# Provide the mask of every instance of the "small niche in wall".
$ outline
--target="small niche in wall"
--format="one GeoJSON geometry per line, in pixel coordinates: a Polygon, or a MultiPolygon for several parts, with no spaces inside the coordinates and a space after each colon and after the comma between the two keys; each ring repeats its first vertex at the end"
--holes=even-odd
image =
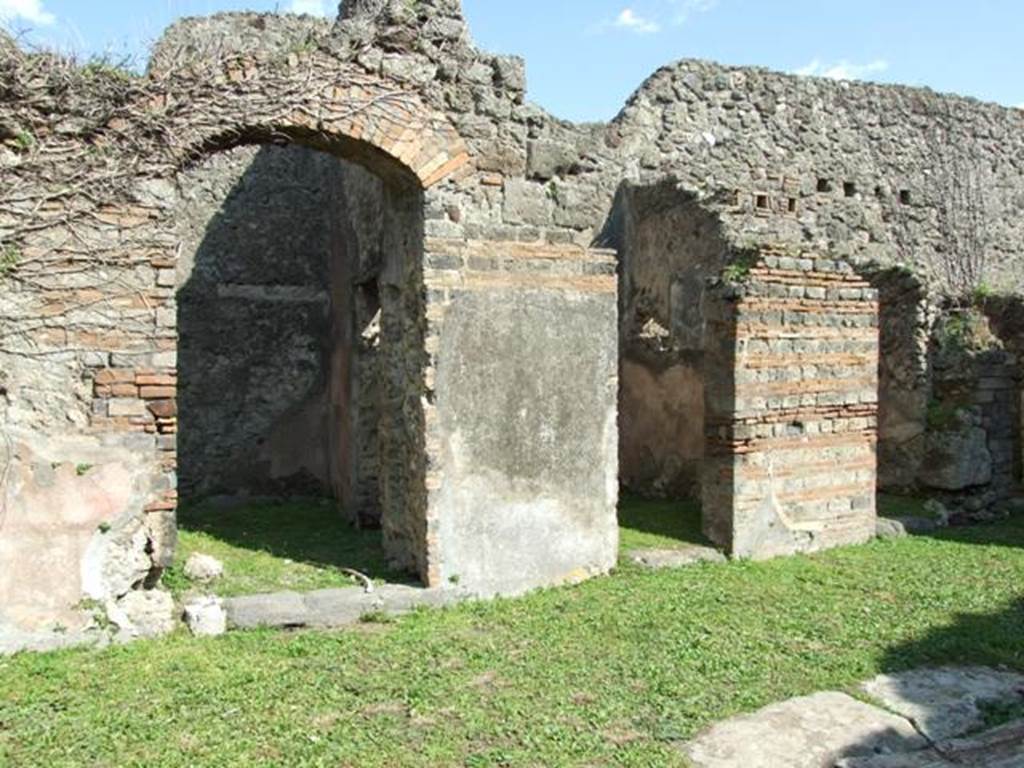
{"type": "Polygon", "coordinates": [[[817,193],[829,193],[833,191],[833,186],[831,180],[824,178],[819,178],[817,182],[817,193]]]}
{"type": "Polygon", "coordinates": [[[796,214],[798,206],[798,200],[794,197],[789,197],[787,204],[787,211],[792,214],[796,214]]]}
{"type": "Polygon", "coordinates": [[[899,191],[899,200],[901,204],[906,205],[911,205],[911,192],[905,189],[899,191]]]}
{"type": "Polygon", "coordinates": [[[767,194],[758,194],[755,198],[755,206],[757,209],[761,209],[765,210],[769,208],[769,198],[767,194]]]}
{"type": "Polygon", "coordinates": [[[857,192],[857,185],[853,182],[845,182],[843,186],[844,196],[847,198],[852,198],[856,196],[857,192]]]}

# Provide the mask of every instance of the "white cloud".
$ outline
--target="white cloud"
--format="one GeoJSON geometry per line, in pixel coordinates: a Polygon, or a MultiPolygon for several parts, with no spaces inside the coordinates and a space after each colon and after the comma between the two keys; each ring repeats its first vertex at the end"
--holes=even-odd
{"type": "MultiPolygon", "coordinates": [[[[637,11],[633,6],[626,6],[614,19],[606,19],[587,28],[588,33],[603,33],[613,30],[622,30],[640,34],[653,34],[662,31],[665,22],[677,26],[684,24],[694,15],[712,10],[719,4],[720,0],[658,0],[659,11],[648,14],[637,11]]],[[[655,4],[649,1],[647,5],[655,4]]]]}
{"type": "Polygon", "coordinates": [[[795,70],[794,74],[801,76],[814,76],[840,80],[858,80],[885,72],[889,69],[889,63],[881,58],[862,64],[854,63],[844,59],[832,64],[826,64],[816,58],[806,65],[795,70]]]}
{"type": "Polygon", "coordinates": [[[0,22],[8,22],[19,20],[43,26],[53,24],[57,18],[53,14],[44,10],[42,6],[42,0],[0,0],[0,22]]]}
{"type": "Polygon", "coordinates": [[[327,16],[328,12],[325,5],[325,0],[292,0],[287,12],[298,14],[304,14],[318,16],[327,16]]]}
{"type": "Polygon", "coordinates": [[[611,25],[616,28],[628,30],[640,34],[649,34],[659,32],[660,26],[656,21],[640,16],[631,8],[627,7],[620,12],[611,25]]]}
{"type": "Polygon", "coordinates": [[[673,24],[678,25],[684,24],[694,15],[710,11],[718,5],[719,0],[669,0],[676,9],[673,18],[673,24]]]}

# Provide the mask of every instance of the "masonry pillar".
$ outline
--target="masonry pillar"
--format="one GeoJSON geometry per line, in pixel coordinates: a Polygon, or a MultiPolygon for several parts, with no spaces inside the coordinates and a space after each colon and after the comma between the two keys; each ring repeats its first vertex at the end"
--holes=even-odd
{"type": "Polygon", "coordinates": [[[736,557],[764,558],[862,542],[874,536],[875,519],[878,365],[878,312],[876,292],[844,262],[764,248],[743,284],[724,290],[717,298],[708,365],[708,460],[703,491],[706,534],[736,557]]]}
{"type": "Polygon", "coordinates": [[[425,414],[427,460],[429,583],[460,586],[478,594],[514,593],[540,586],[578,580],[610,570],[617,558],[617,296],[614,253],[571,245],[427,238],[425,259],[428,369],[425,414]]]}

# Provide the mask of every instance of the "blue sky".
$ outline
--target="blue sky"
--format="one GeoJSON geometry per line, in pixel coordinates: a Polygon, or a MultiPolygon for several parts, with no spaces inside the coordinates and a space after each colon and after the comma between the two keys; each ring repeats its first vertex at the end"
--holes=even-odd
{"type": "MultiPolygon", "coordinates": [[[[476,42],[489,51],[520,54],[527,58],[530,98],[560,117],[578,120],[605,120],[615,115],[631,92],[659,66],[681,58],[706,58],[729,64],[758,65],[789,72],[931,86],[1013,106],[1024,105],[1024,64],[1019,51],[1024,41],[1024,2],[1017,0],[861,0],[846,2],[839,0],[463,0],[476,42]]],[[[334,12],[337,0],[0,0],[0,23],[34,41],[85,54],[131,52],[144,58],[146,47],[176,17],[230,10],[334,12]]]]}

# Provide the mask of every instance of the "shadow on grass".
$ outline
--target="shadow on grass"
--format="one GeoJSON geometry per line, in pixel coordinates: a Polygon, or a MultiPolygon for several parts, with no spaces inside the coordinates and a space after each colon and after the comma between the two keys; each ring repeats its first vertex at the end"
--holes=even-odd
{"type": "Polygon", "coordinates": [[[178,527],[181,532],[203,534],[238,549],[262,553],[276,558],[331,571],[354,569],[375,578],[400,583],[416,583],[412,577],[389,566],[383,547],[380,530],[357,530],[346,521],[331,500],[315,500],[256,504],[225,508],[201,505],[178,510],[178,527]]]}
{"type": "MultiPolygon", "coordinates": [[[[379,581],[418,585],[416,578],[389,566],[383,547],[380,531],[354,529],[343,517],[333,501],[312,499],[279,503],[257,503],[228,507],[200,505],[182,507],[178,512],[179,550],[175,565],[165,575],[164,583],[177,593],[184,593],[192,586],[184,576],[182,568],[189,555],[196,551],[212,555],[224,562],[226,575],[216,586],[222,596],[289,590],[307,591],[353,584],[345,569],[353,569],[379,581]]],[[[624,499],[620,506],[621,551],[681,548],[693,544],[708,545],[701,531],[701,515],[698,503],[624,499]]]]}
{"type": "Polygon", "coordinates": [[[882,667],[888,671],[901,671],[923,667],[977,665],[998,667],[1004,666],[1024,672],[1024,599],[1017,599],[998,612],[980,614],[970,613],[959,613],[951,624],[931,631],[918,639],[892,647],[886,652],[882,667]]]}
{"type": "Polygon", "coordinates": [[[695,501],[650,501],[624,495],[619,506],[619,521],[621,546],[622,551],[651,548],[664,549],[678,548],[693,544],[709,547],[710,543],[702,532],[701,506],[695,501]]]}
{"type": "MultiPolygon", "coordinates": [[[[924,636],[890,648],[886,653],[882,667],[887,671],[899,671],[924,666],[963,665],[1004,665],[1024,671],[1024,579],[1018,584],[1020,597],[1008,603],[1004,609],[991,613],[960,613],[949,625],[931,630],[924,636]]],[[[984,547],[1024,548],[1024,516],[1018,515],[998,523],[944,528],[917,537],[984,547]]]]}
{"type": "Polygon", "coordinates": [[[933,517],[932,513],[925,509],[926,499],[920,497],[881,492],[877,496],[878,515],[890,518],[912,517],[929,518],[933,517]]]}
{"type": "Polygon", "coordinates": [[[921,535],[945,541],[950,541],[968,544],[991,546],[1001,546],[1015,548],[1024,548],[1024,515],[1018,514],[1004,521],[966,526],[952,526],[938,529],[933,532],[921,535]]]}

